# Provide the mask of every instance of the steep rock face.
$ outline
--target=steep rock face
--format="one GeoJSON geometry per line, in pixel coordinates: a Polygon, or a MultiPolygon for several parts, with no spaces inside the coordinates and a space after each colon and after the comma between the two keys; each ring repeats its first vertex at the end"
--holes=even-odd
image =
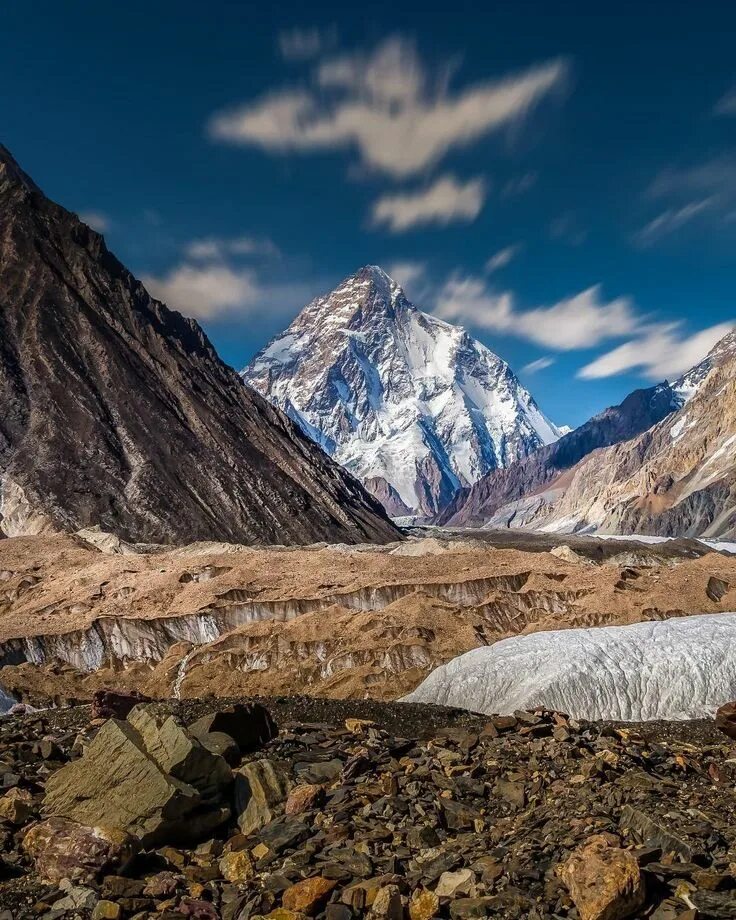
{"type": "Polygon", "coordinates": [[[675,411],[681,404],[683,397],[666,383],[660,386],[633,392],[620,405],[606,409],[583,425],[525,459],[505,469],[492,472],[468,489],[461,490],[439,518],[438,523],[460,526],[480,526],[491,521],[497,526],[524,526],[529,516],[534,515],[565,488],[563,473],[593,451],[632,438],[675,411]]]}
{"type": "Polygon", "coordinates": [[[736,533],[736,359],[733,332],[718,344],[707,358],[672,386],[680,396],[680,409],[631,440],[591,453],[567,473],[556,494],[527,496],[514,508],[511,504],[497,511],[496,518],[521,510],[524,523],[547,530],[676,536],[733,537],[736,533]]]}
{"type": "Polygon", "coordinates": [[[343,282],[335,291],[310,303],[287,329],[258,354],[243,372],[244,380],[290,416],[333,457],[361,480],[393,515],[431,516],[444,507],[460,487],[470,485],[490,470],[501,468],[558,439],[560,432],[543,414],[505,362],[461,329],[422,312],[409,303],[399,285],[376,266],[367,266],[343,282]]]}
{"type": "Polygon", "coordinates": [[[0,406],[0,533],[16,534],[99,525],[129,540],[141,542],[184,542],[201,539],[287,543],[335,540],[348,542],[395,539],[396,533],[376,501],[266,401],[243,386],[237,375],[220,360],[200,327],[151,298],[141,284],[109,253],[102,238],[72,214],[48,200],[18,166],[5,148],[0,147],[0,406]]]}

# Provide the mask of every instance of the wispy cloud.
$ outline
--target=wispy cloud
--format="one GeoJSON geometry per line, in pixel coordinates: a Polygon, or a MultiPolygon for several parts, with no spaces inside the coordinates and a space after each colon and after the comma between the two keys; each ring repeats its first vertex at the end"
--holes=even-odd
{"type": "Polygon", "coordinates": [[[426,279],[426,263],[422,262],[405,260],[406,261],[397,261],[389,264],[387,268],[388,275],[406,290],[411,289],[415,290],[422,287],[426,279]]]}
{"type": "Polygon", "coordinates": [[[549,356],[544,356],[529,363],[522,368],[522,372],[529,374],[535,374],[555,364],[555,359],[549,356]]]}
{"type": "Polygon", "coordinates": [[[338,41],[338,29],[334,26],[327,29],[313,28],[295,28],[284,30],[277,37],[278,48],[282,57],[289,61],[307,61],[318,57],[322,54],[335,48],[338,41]]]}
{"type": "Polygon", "coordinates": [[[485,272],[489,274],[493,273],[507,266],[515,258],[519,255],[523,248],[523,244],[514,244],[501,249],[488,259],[485,265],[485,272]]]}
{"type": "Polygon", "coordinates": [[[501,189],[501,198],[511,198],[523,194],[531,189],[536,183],[538,179],[538,173],[533,171],[529,171],[506,181],[501,189]]]}
{"type": "Polygon", "coordinates": [[[356,150],[363,165],[398,178],[415,175],[438,163],[452,149],[466,146],[486,135],[520,120],[539,102],[564,86],[567,70],[565,61],[553,60],[503,78],[476,83],[454,93],[449,89],[448,68],[432,71],[420,58],[413,44],[398,36],[384,40],[373,51],[336,55],[322,60],[312,73],[310,84],[282,88],[237,108],[215,114],[208,123],[209,135],[217,141],[254,146],[280,153],[343,149],[356,150]]]}
{"type": "Polygon", "coordinates": [[[701,360],[719,340],[732,330],[734,323],[721,323],[687,336],[681,322],[653,324],[643,328],[640,336],[615,348],[582,368],[577,375],[581,379],[591,379],[604,378],[636,370],[652,381],[676,378],[701,360]]]}
{"type": "Polygon", "coordinates": [[[295,312],[312,299],[322,288],[322,282],[306,281],[283,282],[261,277],[254,268],[236,268],[219,262],[213,263],[183,262],[162,275],[144,275],[141,280],[152,295],[185,315],[201,320],[215,320],[232,317],[262,316],[265,311],[286,316],[295,312]]]}
{"type": "Polygon", "coordinates": [[[375,226],[386,225],[393,233],[404,232],[416,226],[429,224],[444,225],[456,222],[469,222],[474,220],[482,209],[486,195],[486,182],[480,177],[462,183],[450,174],[439,178],[426,188],[412,192],[384,195],[375,202],[372,211],[372,221],[375,226]]]}
{"type": "Polygon", "coordinates": [[[243,236],[233,238],[207,237],[190,241],[185,247],[185,252],[188,257],[195,260],[206,260],[223,259],[229,256],[258,256],[277,257],[280,253],[278,248],[270,239],[243,236]]]}
{"type": "Polygon", "coordinates": [[[579,246],[583,244],[588,237],[588,230],[581,223],[577,215],[572,212],[566,212],[550,222],[549,227],[549,234],[552,239],[558,240],[571,246],[579,246]]]}
{"type": "Polygon", "coordinates": [[[713,109],[713,113],[718,116],[732,116],[736,115],[736,86],[733,86],[719,99],[713,109]]]}
{"type": "Polygon", "coordinates": [[[698,201],[694,201],[677,208],[667,208],[634,234],[634,242],[641,247],[647,247],[653,245],[662,238],[675,232],[712,207],[716,201],[712,198],[707,198],[698,201]]]}
{"type": "Polygon", "coordinates": [[[600,286],[594,286],[552,305],[523,310],[516,308],[514,295],[510,292],[495,292],[480,278],[455,276],[450,278],[441,288],[436,300],[435,314],[446,320],[464,322],[481,329],[487,329],[522,338],[540,345],[562,351],[592,347],[604,341],[629,335],[639,328],[641,320],[633,304],[628,298],[622,297],[607,301],[603,298],[600,286]]]}
{"type": "Polygon", "coordinates": [[[99,211],[85,211],[78,215],[81,220],[98,233],[105,233],[111,228],[112,222],[109,216],[99,211]]]}

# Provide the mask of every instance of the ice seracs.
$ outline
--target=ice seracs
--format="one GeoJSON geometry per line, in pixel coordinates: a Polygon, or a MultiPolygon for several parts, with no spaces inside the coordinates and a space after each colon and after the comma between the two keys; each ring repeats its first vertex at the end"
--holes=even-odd
{"type": "Polygon", "coordinates": [[[400,286],[378,267],[367,265],[329,294],[311,302],[283,333],[270,342],[242,373],[243,380],[284,411],[331,455],[365,484],[393,515],[430,516],[443,507],[461,486],[471,485],[491,469],[501,468],[558,439],[561,431],[547,419],[505,362],[463,330],[419,310],[409,302],[400,286]]]}
{"type": "Polygon", "coordinates": [[[736,696],[736,613],[721,613],[599,628],[548,631],[510,638],[469,652],[436,669],[406,700],[459,707],[481,712],[506,714],[541,707],[564,712],[575,718],[630,721],[673,720],[712,717],[718,707],[736,696]]]}

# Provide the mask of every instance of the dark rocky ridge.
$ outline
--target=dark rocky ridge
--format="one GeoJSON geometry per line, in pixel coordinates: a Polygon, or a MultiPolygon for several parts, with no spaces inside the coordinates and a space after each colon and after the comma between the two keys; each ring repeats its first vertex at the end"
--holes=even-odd
{"type": "Polygon", "coordinates": [[[180,543],[201,540],[284,543],[384,541],[398,536],[377,502],[278,411],[250,389],[219,358],[199,325],[151,298],[142,286],[106,248],[103,238],[69,212],[47,199],[0,145],[0,489],[0,530],[11,534],[48,527],[74,530],[94,524],[134,542],[180,543]]]}
{"type": "Polygon", "coordinates": [[[470,526],[481,525],[503,506],[536,492],[551,484],[563,472],[573,467],[584,457],[596,449],[628,440],[645,431],[680,407],[676,392],[666,383],[651,388],[636,390],[617,406],[608,408],[554,443],[541,448],[530,456],[513,464],[507,468],[491,472],[471,487],[460,490],[452,501],[437,519],[435,523],[455,526],[470,526]]]}

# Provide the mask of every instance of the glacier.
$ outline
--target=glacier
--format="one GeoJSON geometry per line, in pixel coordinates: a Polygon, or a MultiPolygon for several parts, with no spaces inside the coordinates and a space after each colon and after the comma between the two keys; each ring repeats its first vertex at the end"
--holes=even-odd
{"type": "Polygon", "coordinates": [[[472,484],[490,470],[501,468],[558,439],[563,432],[548,420],[505,362],[462,329],[419,310],[408,301],[401,287],[378,266],[366,266],[329,294],[312,302],[242,370],[242,379],[286,413],[331,456],[363,482],[394,516],[432,516],[451,500],[459,488],[472,484]]]}
{"type": "Polygon", "coordinates": [[[574,718],[592,720],[648,721],[711,718],[719,706],[736,698],[736,612],[690,616],[621,626],[548,631],[512,637],[461,655],[433,671],[404,701],[452,706],[488,714],[510,714],[517,710],[543,708],[564,712],[574,718]]]}

